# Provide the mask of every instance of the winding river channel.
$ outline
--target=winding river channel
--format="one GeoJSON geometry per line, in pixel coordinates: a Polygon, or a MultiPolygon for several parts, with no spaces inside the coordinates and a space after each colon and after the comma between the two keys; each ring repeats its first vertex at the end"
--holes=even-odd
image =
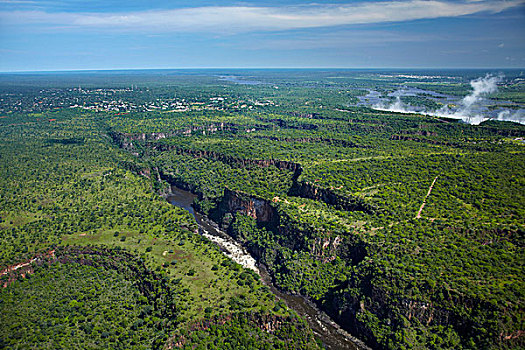
{"type": "Polygon", "coordinates": [[[226,256],[245,267],[256,271],[261,277],[262,282],[269,287],[273,294],[286,303],[288,307],[294,310],[306,320],[316,335],[323,343],[327,349],[340,350],[346,350],[369,349],[361,341],[355,338],[339,327],[330,317],[320,310],[313,304],[301,296],[291,295],[278,290],[274,285],[271,277],[263,265],[259,265],[243,246],[225,233],[220,230],[217,225],[205,217],[194,211],[192,204],[196,196],[190,192],[172,186],[172,192],[166,197],[169,203],[187,210],[194,216],[199,228],[199,233],[218,245],[226,256]]]}

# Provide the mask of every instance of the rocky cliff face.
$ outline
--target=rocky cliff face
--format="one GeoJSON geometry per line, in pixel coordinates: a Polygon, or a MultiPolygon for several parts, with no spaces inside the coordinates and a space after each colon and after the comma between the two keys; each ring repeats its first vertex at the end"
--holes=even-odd
{"type": "Polygon", "coordinates": [[[363,211],[368,213],[372,213],[379,210],[360,198],[340,195],[328,189],[318,187],[313,184],[306,182],[299,182],[298,180],[303,170],[302,166],[298,163],[280,160],[268,159],[247,159],[235,157],[213,151],[185,149],[171,145],[157,144],[153,147],[158,151],[174,151],[178,154],[190,155],[197,158],[203,158],[216,160],[234,166],[245,167],[251,165],[262,167],[267,167],[274,166],[279,169],[284,170],[290,170],[294,172],[292,178],[293,184],[288,193],[288,195],[301,197],[321,201],[334,206],[339,209],[350,211],[363,211]]]}
{"type": "Polygon", "coordinates": [[[186,135],[190,135],[195,132],[214,133],[220,131],[229,131],[234,130],[240,126],[234,124],[224,123],[213,123],[206,126],[192,126],[164,132],[140,133],[127,133],[113,132],[111,136],[115,139],[115,137],[122,141],[130,142],[135,141],[154,141],[175,136],[186,135]]]}
{"type": "Polygon", "coordinates": [[[497,320],[490,316],[498,314],[498,307],[486,301],[468,297],[442,286],[440,290],[435,290],[431,293],[421,293],[417,299],[389,293],[374,282],[374,277],[382,271],[370,271],[369,276],[359,284],[355,284],[351,281],[346,281],[344,286],[326,297],[325,307],[327,311],[344,328],[366,340],[371,347],[380,349],[386,347],[379,343],[377,337],[370,325],[377,321],[379,326],[388,327],[393,331],[405,329],[413,331],[417,328],[424,330],[428,327],[433,327],[432,334],[439,325],[444,329],[453,329],[459,335],[466,338],[470,337],[479,338],[481,348],[521,348],[519,344],[520,331],[511,331],[494,334],[494,330],[498,329],[497,320]],[[371,316],[377,320],[370,323],[371,316]],[[350,291],[360,290],[358,294],[350,291]],[[422,301],[421,296],[427,298],[422,301]]]}
{"type": "Polygon", "coordinates": [[[323,143],[331,145],[335,145],[344,147],[355,148],[370,148],[369,146],[363,145],[359,145],[351,141],[342,139],[327,138],[315,137],[305,137],[295,138],[283,137],[285,138],[280,137],[261,135],[257,135],[252,138],[264,139],[268,139],[274,141],[294,142],[305,143],[323,143]]]}
{"type": "MultiPolygon", "coordinates": [[[[236,157],[209,150],[203,150],[185,149],[178,146],[151,142],[146,146],[160,152],[172,151],[182,155],[189,155],[196,158],[204,158],[219,161],[232,166],[243,167],[250,166],[267,167],[274,166],[279,169],[293,171],[293,184],[289,191],[289,195],[312,199],[322,201],[339,209],[351,211],[363,211],[369,213],[376,211],[377,209],[363,200],[355,197],[343,196],[325,188],[321,188],[307,182],[299,182],[298,179],[302,173],[302,166],[298,163],[287,161],[271,159],[248,159],[236,157]]],[[[122,147],[129,150],[133,149],[133,145],[129,137],[124,134],[113,133],[111,137],[122,147]]],[[[170,183],[194,192],[195,188],[188,188],[187,184],[180,183],[171,178],[170,183]]],[[[135,134],[134,140],[146,140],[149,138],[144,134],[135,134]]],[[[157,140],[167,136],[162,133],[157,134],[153,133],[151,137],[157,140]]],[[[255,214],[251,213],[247,216],[252,216],[255,214]]]]}
{"type": "Polygon", "coordinates": [[[301,123],[293,122],[278,118],[274,119],[271,119],[270,122],[274,123],[280,127],[292,129],[313,130],[317,130],[319,125],[307,123],[301,123]]]}
{"type": "Polygon", "coordinates": [[[162,132],[142,133],[133,133],[111,132],[109,134],[113,139],[116,142],[123,148],[128,149],[133,147],[133,141],[156,141],[167,138],[177,136],[189,136],[196,133],[209,134],[225,131],[237,132],[244,131],[253,131],[268,128],[263,125],[243,125],[232,123],[225,123],[221,122],[219,123],[212,123],[208,125],[183,127],[179,129],[162,132]]]}
{"type": "Polygon", "coordinates": [[[362,211],[368,213],[373,213],[379,209],[356,197],[344,196],[338,194],[328,189],[319,187],[309,182],[300,182],[296,180],[289,191],[289,195],[302,197],[320,201],[322,201],[341,210],[354,211],[362,211]]]}
{"type": "Polygon", "coordinates": [[[175,297],[173,291],[169,288],[168,281],[147,268],[144,262],[139,258],[130,253],[120,250],[98,247],[99,248],[91,247],[70,246],[68,247],[58,247],[54,250],[45,253],[37,254],[34,258],[27,262],[19,264],[23,268],[13,268],[6,270],[12,278],[24,277],[28,274],[33,273],[35,266],[47,265],[57,263],[75,263],[89,266],[102,267],[116,271],[135,283],[142,294],[151,301],[154,306],[160,311],[163,316],[170,317],[176,317],[177,313],[175,304],[173,301],[175,297]]]}
{"type": "Polygon", "coordinates": [[[335,235],[335,237],[329,236],[324,238],[320,237],[315,238],[315,239],[310,250],[311,254],[319,260],[325,263],[335,260],[337,253],[338,248],[342,241],[342,239],[339,235],[335,235]]]}
{"type": "Polygon", "coordinates": [[[223,203],[225,204],[228,211],[234,213],[239,213],[253,218],[262,223],[267,223],[276,222],[278,215],[274,207],[272,207],[269,201],[254,196],[250,196],[237,191],[232,191],[227,188],[224,191],[223,203]]]}
{"type": "MultiPolygon", "coordinates": [[[[353,251],[349,251],[349,243],[339,234],[324,233],[322,236],[306,227],[299,228],[286,214],[277,210],[273,205],[271,201],[237,191],[225,189],[223,197],[216,210],[213,214],[218,222],[224,222],[223,217],[228,214],[234,215],[239,214],[253,218],[258,224],[263,226],[275,233],[279,244],[293,251],[296,250],[308,251],[313,257],[325,263],[333,261],[343,248],[351,255],[353,251]]],[[[262,251],[252,251],[258,259],[262,257],[262,251]]],[[[364,249],[353,258],[361,260],[364,249]]]]}
{"type": "MultiPolygon", "coordinates": [[[[405,322],[419,324],[423,327],[430,327],[439,325],[452,326],[457,330],[463,330],[468,333],[475,325],[465,324],[465,317],[456,313],[453,307],[444,307],[442,302],[410,299],[403,297],[389,294],[379,286],[373,283],[374,274],[379,272],[370,271],[369,278],[365,278],[356,284],[351,280],[346,281],[324,297],[323,308],[344,328],[367,339],[368,343],[374,347],[382,348],[376,338],[377,334],[370,327],[370,317],[376,317],[382,325],[397,329],[406,327],[405,322]],[[361,291],[357,295],[353,293],[357,290],[361,291]]],[[[297,228],[292,222],[284,218],[268,201],[235,191],[226,190],[221,204],[224,212],[237,213],[252,217],[260,223],[273,222],[278,245],[273,247],[285,247],[294,250],[308,251],[312,258],[328,264],[338,257],[355,265],[359,264],[367,255],[367,244],[357,239],[334,233],[327,233],[323,235],[297,228]]],[[[273,254],[280,264],[285,263],[278,250],[272,253],[267,250],[271,247],[258,246],[250,250],[259,258],[273,254]]],[[[452,295],[447,295],[449,300],[445,303],[466,305],[470,303],[473,308],[476,302],[456,299],[452,295]]],[[[510,335],[504,334],[502,339],[510,335]]]]}
{"type": "Polygon", "coordinates": [[[289,170],[300,173],[302,169],[301,165],[297,163],[282,160],[264,159],[250,159],[240,158],[208,150],[202,150],[184,149],[177,146],[158,144],[150,146],[159,151],[163,152],[166,151],[174,151],[178,154],[192,156],[196,158],[204,158],[219,161],[233,166],[244,167],[251,165],[262,167],[267,167],[274,166],[279,169],[284,170],[289,170]]]}
{"type": "Polygon", "coordinates": [[[165,172],[160,169],[158,170],[159,178],[164,181],[165,181],[171,186],[177,187],[187,191],[189,191],[200,196],[202,194],[199,189],[192,185],[180,180],[181,179],[177,177],[172,174],[165,172]]]}
{"type": "Polygon", "coordinates": [[[401,135],[395,134],[391,136],[391,140],[410,141],[416,142],[425,143],[436,145],[446,145],[450,146],[451,145],[449,142],[445,142],[431,139],[421,138],[416,136],[408,135],[401,135]]]}
{"type": "Polygon", "coordinates": [[[228,315],[214,316],[207,318],[193,321],[185,327],[185,334],[177,334],[169,339],[164,349],[191,348],[192,341],[190,335],[195,332],[203,331],[205,332],[211,329],[222,327],[226,333],[229,326],[239,327],[243,325],[247,325],[252,329],[257,328],[267,333],[272,334],[282,331],[286,334],[287,328],[292,327],[293,330],[297,329],[303,332],[304,336],[313,339],[312,335],[308,329],[305,323],[299,322],[296,318],[289,316],[281,316],[270,314],[266,314],[259,312],[242,312],[228,315]]]}

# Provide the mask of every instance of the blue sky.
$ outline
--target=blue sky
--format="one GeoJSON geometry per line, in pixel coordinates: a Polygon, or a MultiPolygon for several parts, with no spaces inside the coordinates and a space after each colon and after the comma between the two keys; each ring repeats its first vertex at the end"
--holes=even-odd
{"type": "Polygon", "coordinates": [[[290,68],[313,67],[346,68],[525,68],[525,0],[457,0],[339,1],[232,1],[197,1],[35,0],[0,0],[0,71],[22,71],[100,69],[183,68],[290,68]]]}

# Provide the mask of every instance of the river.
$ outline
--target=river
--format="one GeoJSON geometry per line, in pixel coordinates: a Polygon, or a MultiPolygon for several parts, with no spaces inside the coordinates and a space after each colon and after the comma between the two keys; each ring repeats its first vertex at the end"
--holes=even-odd
{"type": "Polygon", "coordinates": [[[205,217],[194,211],[192,204],[196,196],[190,192],[180,189],[176,187],[172,187],[172,193],[166,197],[169,203],[187,210],[193,215],[199,227],[199,233],[206,237],[218,245],[226,256],[245,267],[256,271],[261,277],[262,282],[269,287],[273,294],[285,302],[288,307],[294,310],[306,320],[311,328],[327,349],[334,350],[349,350],[368,349],[361,341],[355,338],[345,331],[338,325],[325,313],[320,310],[312,303],[300,296],[292,295],[282,292],[274,286],[272,279],[265,267],[265,266],[257,264],[256,260],[251,256],[243,246],[225,233],[220,230],[217,225],[205,217]]]}
{"type": "Polygon", "coordinates": [[[376,110],[402,113],[419,114],[430,116],[449,118],[456,119],[460,119],[467,123],[476,125],[486,120],[510,121],[518,123],[525,124],[525,111],[524,104],[505,100],[492,99],[483,94],[473,95],[472,92],[469,96],[476,99],[474,103],[464,104],[464,98],[453,96],[413,87],[402,86],[397,90],[386,94],[370,89],[366,95],[357,97],[358,101],[354,106],[365,106],[376,110]],[[430,109],[423,105],[413,105],[403,102],[402,97],[418,97],[435,102],[442,106],[437,109],[430,109]]]}
{"type": "Polygon", "coordinates": [[[220,75],[222,76],[218,76],[220,81],[226,81],[238,84],[245,85],[260,85],[269,84],[260,81],[245,79],[250,77],[237,76],[233,75],[220,75]]]}

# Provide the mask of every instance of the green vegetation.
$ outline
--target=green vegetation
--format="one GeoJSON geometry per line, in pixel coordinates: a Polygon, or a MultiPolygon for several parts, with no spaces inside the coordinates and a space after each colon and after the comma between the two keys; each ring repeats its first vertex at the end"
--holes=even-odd
{"type": "Polygon", "coordinates": [[[201,344],[196,348],[207,349],[266,349],[285,348],[318,349],[318,344],[314,343],[308,338],[304,338],[304,334],[308,330],[305,322],[298,322],[292,318],[286,317],[269,317],[265,315],[244,313],[240,313],[228,318],[212,318],[207,322],[194,323],[189,329],[173,337],[169,343],[184,349],[194,349],[196,344],[201,344]],[[284,327],[279,327],[280,323],[284,323],[284,327]],[[262,330],[261,322],[265,323],[262,330]]]}
{"type": "MultiPolygon", "coordinates": [[[[376,111],[355,103],[371,89],[386,94],[397,90],[404,81],[391,72],[385,75],[371,72],[290,72],[250,72],[261,85],[239,85],[211,76],[175,76],[141,81],[136,92],[114,86],[111,94],[124,101],[117,111],[98,94],[96,77],[82,95],[74,89],[61,89],[66,101],[77,97],[79,107],[55,111],[52,97],[47,108],[12,102],[7,96],[0,124],[0,245],[0,267],[26,261],[44,251],[59,247],[118,250],[141,260],[177,296],[168,302],[176,312],[168,317],[153,301],[158,320],[142,324],[141,333],[131,334],[138,348],[167,343],[184,348],[316,348],[311,331],[294,313],[282,306],[254,274],[223,256],[217,247],[201,236],[190,213],[170,205],[161,198],[173,184],[197,194],[195,208],[212,219],[267,266],[278,288],[310,298],[347,330],[377,349],[515,349],[523,347],[524,257],[525,209],[525,126],[516,123],[487,121],[477,126],[440,118],[376,111]],[[164,334],[156,341],[147,334],[161,325],[164,334]],[[270,332],[261,325],[280,324],[270,332]]],[[[21,302],[23,289],[39,291],[47,282],[66,283],[52,278],[60,266],[52,265],[35,272],[30,278],[3,277],[8,287],[0,293],[5,309],[21,302]]],[[[469,94],[469,81],[481,72],[449,72],[453,81],[429,78],[405,85],[460,97],[469,94]]],[[[71,270],[71,279],[103,276],[120,289],[131,288],[127,298],[149,298],[129,284],[129,275],[79,265],[71,270]]],[[[511,75],[491,102],[523,108],[523,85],[511,75]]],[[[430,93],[403,101],[433,108],[438,105],[430,93]]],[[[114,326],[107,326],[108,337],[89,339],[104,344],[116,338],[114,326]]],[[[26,101],[39,101],[41,95],[18,86],[26,101]]],[[[140,309],[128,310],[128,324],[140,319],[140,309]]],[[[47,316],[36,314],[34,323],[41,324],[47,316]]],[[[94,298],[90,312],[101,314],[94,298]]],[[[41,332],[57,345],[60,338],[41,332]]],[[[66,334],[73,329],[62,329],[56,334],[66,334]]],[[[50,293],[50,301],[62,296],[50,293]]]]}
{"type": "Polygon", "coordinates": [[[23,349],[32,348],[37,344],[39,349],[74,348],[94,348],[143,349],[150,348],[158,338],[163,336],[157,333],[162,329],[160,322],[155,328],[155,316],[151,317],[153,307],[130,282],[113,270],[73,264],[56,264],[49,267],[43,266],[28,278],[13,284],[0,294],[1,298],[0,309],[3,316],[0,324],[2,347],[23,349]]]}
{"type": "MultiPolygon", "coordinates": [[[[175,332],[182,332],[194,322],[218,316],[230,316],[240,312],[257,315],[283,317],[283,328],[298,322],[297,316],[284,307],[276,308],[277,300],[260,281],[258,276],[227,259],[216,246],[196,233],[196,223],[188,212],[167,203],[155,192],[165,189],[165,184],[158,183],[146,167],[131,155],[114,147],[101,122],[104,118],[89,113],[51,112],[43,120],[32,115],[14,114],[2,119],[1,162],[0,262],[2,271],[10,266],[26,262],[45,251],[62,246],[107,247],[130,252],[132,257],[139,257],[160,281],[168,281],[176,297],[166,302],[176,311],[173,315],[141,316],[141,310],[149,304],[157,311],[159,302],[148,303],[144,290],[137,290],[133,281],[144,281],[144,276],[134,278],[111,271],[107,265],[96,268],[74,265],[63,267],[59,265],[43,266],[34,271],[25,267],[2,275],[2,284],[8,283],[0,292],[2,300],[2,340],[5,347],[72,348],[161,348],[175,332]],[[44,305],[54,304],[53,310],[61,310],[59,314],[51,316],[44,305]],[[122,325],[110,323],[114,319],[119,319],[122,325]],[[95,293],[90,292],[94,284],[98,286],[95,293]],[[32,295],[41,296],[36,304],[32,295]],[[76,297],[81,294],[87,295],[81,300],[76,297]],[[70,305],[72,299],[81,304],[70,305]],[[35,328],[34,333],[26,331],[35,328]]],[[[317,346],[309,329],[303,328],[295,339],[302,344],[317,346]]],[[[279,339],[269,337],[265,340],[279,348],[279,339]]],[[[111,259],[112,253],[102,250],[101,254],[111,259]]],[[[285,339],[288,328],[279,329],[285,339]]]]}

